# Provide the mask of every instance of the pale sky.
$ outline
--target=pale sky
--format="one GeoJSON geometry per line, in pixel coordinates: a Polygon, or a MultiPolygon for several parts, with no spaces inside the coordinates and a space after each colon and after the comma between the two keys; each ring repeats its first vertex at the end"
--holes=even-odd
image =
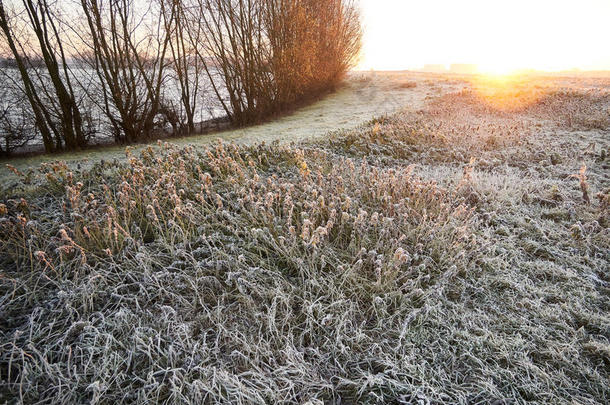
{"type": "Polygon", "coordinates": [[[476,63],[482,71],[502,73],[516,69],[527,68],[552,71],[576,68],[587,70],[610,70],[610,0],[360,0],[362,9],[365,33],[363,53],[360,68],[365,69],[389,70],[412,69],[428,64],[476,63]]]}

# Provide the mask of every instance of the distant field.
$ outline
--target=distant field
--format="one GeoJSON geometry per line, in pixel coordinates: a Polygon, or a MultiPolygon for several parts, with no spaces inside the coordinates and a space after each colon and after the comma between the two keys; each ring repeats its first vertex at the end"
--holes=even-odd
{"type": "Polygon", "coordinates": [[[610,82],[606,78],[540,77],[514,80],[407,73],[354,74],[347,87],[317,103],[280,120],[247,129],[179,140],[178,145],[140,146],[127,153],[117,148],[61,156],[68,164],[46,157],[11,160],[2,175],[0,220],[0,402],[97,403],[502,404],[605,404],[610,403],[610,82]]]}

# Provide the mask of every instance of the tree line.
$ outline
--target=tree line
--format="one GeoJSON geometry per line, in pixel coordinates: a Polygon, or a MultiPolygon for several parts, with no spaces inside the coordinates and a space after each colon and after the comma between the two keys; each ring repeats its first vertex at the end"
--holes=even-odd
{"type": "Polygon", "coordinates": [[[232,124],[245,125],[257,122],[334,88],[355,62],[360,50],[361,34],[359,11],[353,0],[156,0],[152,2],[137,0],[0,0],[0,55],[10,62],[10,73],[4,64],[0,78],[19,92],[12,97],[20,103],[0,105],[0,130],[3,135],[0,154],[6,154],[33,138],[41,139],[46,152],[80,149],[102,132],[108,133],[116,143],[129,143],[146,139],[157,127],[170,126],[172,134],[191,134],[197,131],[196,111],[211,101],[218,103],[232,124]],[[10,108],[20,108],[19,114],[11,113],[10,108]],[[167,96],[171,86],[173,96],[167,96]]]}

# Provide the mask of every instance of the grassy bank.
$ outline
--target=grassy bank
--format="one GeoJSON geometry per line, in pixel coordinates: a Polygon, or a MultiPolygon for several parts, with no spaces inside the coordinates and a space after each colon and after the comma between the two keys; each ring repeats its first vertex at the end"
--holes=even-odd
{"type": "Polygon", "coordinates": [[[518,107],[500,108],[473,90],[439,97],[424,110],[380,118],[353,130],[335,132],[327,139],[297,144],[242,146],[218,143],[204,149],[159,144],[116,163],[99,162],[83,170],[52,162],[30,173],[16,171],[21,183],[4,193],[0,207],[0,309],[0,399],[26,402],[167,403],[563,403],[602,404],[610,401],[610,308],[609,129],[557,115],[576,102],[575,114],[604,111],[607,100],[587,93],[507,94],[518,107]]]}
{"type": "MultiPolygon", "coordinates": [[[[454,90],[464,85],[463,81],[456,80],[451,83],[442,82],[438,87],[428,74],[380,72],[374,73],[367,72],[363,73],[353,72],[341,88],[314,103],[298,109],[291,113],[262,124],[218,132],[171,139],[171,143],[183,146],[191,145],[205,146],[220,138],[227,142],[233,142],[241,144],[270,143],[277,141],[285,143],[323,137],[329,132],[341,129],[353,129],[362,123],[376,116],[395,113],[407,107],[414,110],[422,108],[426,97],[437,92],[454,90]],[[416,87],[403,87],[405,81],[418,84],[416,87]]],[[[103,159],[108,161],[125,159],[124,146],[109,146],[87,149],[82,151],[57,154],[26,156],[18,158],[0,159],[0,188],[11,187],[14,183],[12,174],[4,165],[9,164],[22,171],[58,160],[66,161],[69,167],[89,167],[94,163],[103,159]]],[[[131,145],[138,152],[145,148],[146,144],[131,145]]],[[[156,141],[150,142],[153,146],[156,141]]]]}

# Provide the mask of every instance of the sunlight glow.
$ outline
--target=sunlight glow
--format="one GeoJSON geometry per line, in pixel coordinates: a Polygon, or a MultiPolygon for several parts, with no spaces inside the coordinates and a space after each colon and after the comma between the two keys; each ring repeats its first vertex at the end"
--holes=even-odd
{"type": "Polygon", "coordinates": [[[449,66],[456,63],[476,65],[481,73],[506,74],[519,70],[530,69],[553,71],[574,69],[591,70],[610,70],[610,0],[438,0],[418,1],[396,0],[361,0],[365,31],[364,48],[360,68],[382,70],[419,69],[428,64],[449,66]]]}
{"type": "Polygon", "coordinates": [[[529,78],[525,78],[518,74],[493,74],[488,74],[472,76],[471,83],[472,89],[477,98],[484,104],[497,111],[512,112],[516,112],[536,103],[552,88],[541,84],[533,86],[529,78]]]}

